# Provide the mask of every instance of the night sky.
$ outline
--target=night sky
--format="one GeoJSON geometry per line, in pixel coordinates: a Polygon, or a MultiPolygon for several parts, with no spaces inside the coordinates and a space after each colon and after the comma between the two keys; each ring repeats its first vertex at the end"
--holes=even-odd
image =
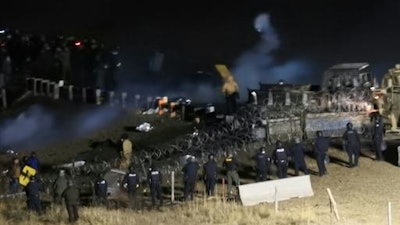
{"type": "Polygon", "coordinates": [[[0,10],[0,18],[1,26],[13,28],[35,33],[43,32],[82,36],[93,36],[107,43],[121,45],[125,73],[140,78],[142,70],[152,52],[159,51],[165,53],[164,69],[168,77],[178,74],[196,78],[195,71],[212,71],[214,63],[224,63],[234,71],[238,64],[238,59],[249,50],[253,51],[261,40],[260,33],[256,31],[253,24],[256,17],[261,13],[267,13],[280,43],[278,48],[263,54],[268,54],[267,59],[272,61],[266,65],[265,74],[275,74],[263,80],[274,82],[279,78],[290,79],[294,82],[318,83],[323,71],[336,63],[349,62],[369,62],[374,75],[380,77],[399,60],[400,46],[400,1],[376,0],[353,1],[349,0],[318,0],[220,1],[188,1],[184,4],[170,1],[148,1],[144,2],[130,1],[97,1],[85,0],[55,1],[44,0],[23,2],[9,1],[3,4],[0,10]],[[274,66],[291,69],[274,69],[274,66]],[[304,71],[297,74],[299,69],[304,71]]]}

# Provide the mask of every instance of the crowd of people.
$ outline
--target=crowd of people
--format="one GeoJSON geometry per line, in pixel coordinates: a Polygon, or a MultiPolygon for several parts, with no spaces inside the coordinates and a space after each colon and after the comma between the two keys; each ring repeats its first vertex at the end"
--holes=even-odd
{"type": "MultiPolygon", "coordinates": [[[[294,143],[286,146],[280,141],[276,141],[272,154],[268,154],[266,147],[261,147],[255,155],[251,157],[254,162],[255,182],[260,182],[271,180],[274,175],[279,179],[288,178],[288,169],[291,161],[294,171],[294,176],[299,176],[300,172],[306,175],[311,174],[305,159],[307,151],[313,154],[318,168],[317,175],[322,176],[329,175],[326,167],[329,157],[328,151],[331,141],[330,136],[324,136],[322,131],[317,131],[316,136],[312,141],[312,148],[308,150],[299,136],[294,139],[294,143]],[[276,174],[272,174],[271,165],[276,166],[276,174]]],[[[183,182],[183,201],[189,201],[195,199],[196,185],[200,177],[204,183],[206,197],[216,196],[215,188],[221,175],[227,179],[227,198],[237,197],[237,187],[242,183],[239,173],[242,169],[241,163],[232,150],[228,150],[220,168],[213,154],[208,155],[208,161],[201,166],[194,156],[188,156],[186,163],[182,166],[183,182]]],[[[22,173],[30,177],[30,181],[23,187],[27,198],[27,208],[41,214],[43,213],[40,195],[43,189],[37,175],[41,173],[40,161],[34,151],[27,157],[23,157],[21,163],[17,157],[12,160],[9,172],[9,193],[17,193],[21,187],[19,179],[22,173]],[[23,169],[27,167],[32,168],[35,172],[30,175],[23,169]]],[[[133,155],[133,144],[128,135],[123,133],[120,140],[121,144],[120,155],[120,169],[126,171],[125,177],[121,180],[120,187],[125,191],[133,209],[139,210],[143,207],[141,199],[142,195],[139,188],[144,184],[140,175],[136,171],[135,166],[130,160],[133,155]]],[[[65,206],[70,222],[76,222],[79,217],[80,194],[77,185],[72,177],[66,175],[65,170],[60,170],[57,177],[52,186],[53,203],[65,206]]],[[[359,133],[353,128],[353,124],[349,122],[342,137],[343,149],[348,154],[348,168],[358,167],[361,148],[359,133]]],[[[163,205],[163,193],[162,189],[163,179],[162,172],[152,163],[147,172],[146,180],[150,193],[149,198],[153,207],[163,205]]],[[[372,131],[372,145],[376,154],[376,160],[383,160],[384,142],[384,130],[382,117],[378,112],[371,115],[372,131]]],[[[108,205],[108,183],[103,174],[98,174],[97,178],[93,183],[94,195],[93,204],[103,206],[108,205]]]]}
{"type": "Polygon", "coordinates": [[[80,38],[71,36],[34,34],[23,33],[17,29],[15,30],[3,30],[0,34],[0,88],[6,88],[16,83],[20,84],[24,84],[26,77],[34,76],[55,81],[64,80],[66,84],[69,84],[80,87],[97,87],[106,90],[113,90],[115,87],[115,75],[117,70],[121,65],[119,58],[119,46],[108,47],[98,40],[94,38],[80,38]]]}

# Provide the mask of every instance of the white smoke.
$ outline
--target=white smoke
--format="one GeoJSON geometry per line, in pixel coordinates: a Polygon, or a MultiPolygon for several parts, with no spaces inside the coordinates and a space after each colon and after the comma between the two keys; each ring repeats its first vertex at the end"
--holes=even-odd
{"type": "Polygon", "coordinates": [[[276,83],[280,80],[283,80],[288,83],[293,83],[302,81],[303,78],[309,75],[310,67],[304,60],[299,59],[295,59],[282,63],[278,65],[274,57],[274,51],[279,50],[280,42],[278,35],[271,23],[269,14],[264,13],[257,16],[254,21],[254,28],[260,35],[260,42],[253,48],[245,52],[238,58],[233,67],[232,71],[240,87],[241,95],[247,94],[247,88],[254,89],[258,88],[260,82],[267,83],[276,83]]]}
{"type": "Polygon", "coordinates": [[[46,109],[44,107],[37,105],[33,105],[26,110],[18,114],[18,116],[4,120],[0,125],[0,150],[5,150],[5,148],[10,148],[15,151],[45,147],[49,144],[59,141],[67,141],[83,137],[109,124],[120,115],[121,111],[120,109],[107,108],[100,108],[93,110],[87,110],[76,112],[76,114],[71,114],[68,112],[46,109]]]}

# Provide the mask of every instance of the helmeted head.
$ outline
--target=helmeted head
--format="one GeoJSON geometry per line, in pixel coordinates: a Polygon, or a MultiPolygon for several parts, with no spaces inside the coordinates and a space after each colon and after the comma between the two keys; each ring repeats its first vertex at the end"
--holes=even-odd
{"type": "Polygon", "coordinates": [[[353,124],[350,122],[349,121],[346,125],[347,129],[350,129],[348,130],[353,129],[353,124]]]}
{"type": "Polygon", "coordinates": [[[209,154],[208,159],[210,160],[214,160],[214,156],[215,158],[214,154],[209,154]]]}
{"type": "Polygon", "coordinates": [[[322,135],[322,131],[317,131],[316,134],[317,137],[322,137],[323,133],[322,135]]]}
{"type": "Polygon", "coordinates": [[[152,166],[149,167],[149,171],[153,171],[158,169],[157,168],[155,164],[154,163],[150,165],[152,166]]]}
{"type": "Polygon", "coordinates": [[[68,180],[67,182],[67,186],[69,186],[69,187],[74,185],[74,184],[73,180],[68,180]]]}
{"type": "Polygon", "coordinates": [[[59,176],[65,176],[65,170],[60,170],[59,172],[59,176]]]}
{"type": "Polygon", "coordinates": [[[33,182],[37,181],[37,177],[35,176],[31,176],[30,179],[31,182],[33,182]]]}
{"type": "Polygon", "coordinates": [[[282,148],[282,142],[279,140],[277,140],[276,143],[276,147],[278,148],[282,148]]]}
{"type": "Polygon", "coordinates": [[[121,141],[128,139],[128,134],[127,133],[123,133],[121,136],[121,141]]]}
{"type": "Polygon", "coordinates": [[[265,154],[266,152],[266,148],[265,147],[261,147],[259,150],[259,151],[261,154],[265,154]]]}

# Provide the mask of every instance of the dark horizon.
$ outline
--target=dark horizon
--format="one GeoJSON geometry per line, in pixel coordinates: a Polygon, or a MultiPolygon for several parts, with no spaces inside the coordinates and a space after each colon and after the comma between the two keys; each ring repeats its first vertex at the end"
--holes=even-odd
{"type": "Polygon", "coordinates": [[[383,1],[369,0],[365,1],[355,0],[351,1],[335,0],[322,1],[312,0],[300,1],[276,0],[265,3],[260,1],[232,2],[220,2],[204,1],[200,4],[182,5],[171,9],[173,3],[154,3],[131,7],[125,1],[78,1],[74,0],[60,4],[53,1],[27,2],[22,5],[11,2],[4,3],[0,13],[1,26],[20,29],[25,32],[72,35],[87,37],[95,37],[108,44],[121,46],[121,51],[123,63],[121,79],[132,79],[139,82],[143,77],[143,68],[147,66],[152,53],[156,51],[164,53],[163,74],[168,77],[196,82],[199,78],[196,71],[203,71],[212,75],[211,79],[214,84],[219,78],[212,65],[222,63],[234,70],[241,58],[250,51],[254,51],[263,39],[262,35],[254,29],[254,20],[261,12],[270,16],[270,25],[275,31],[279,40],[279,47],[268,53],[268,60],[272,60],[264,74],[279,74],[271,76],[271,83],[276,82],[281,73],[289,74],[293,71],[304,70],[298,75],[288,75],[295,83],[299,82],[319,84],[324,70],[337,63],[352,62],[368,62],[374,75],[380,78],[386,71],[397,63],[397,49],[400,32],[397,28],[400,23],[395,14],[400,7],[400,3],[388,0],[383,1]]]}

